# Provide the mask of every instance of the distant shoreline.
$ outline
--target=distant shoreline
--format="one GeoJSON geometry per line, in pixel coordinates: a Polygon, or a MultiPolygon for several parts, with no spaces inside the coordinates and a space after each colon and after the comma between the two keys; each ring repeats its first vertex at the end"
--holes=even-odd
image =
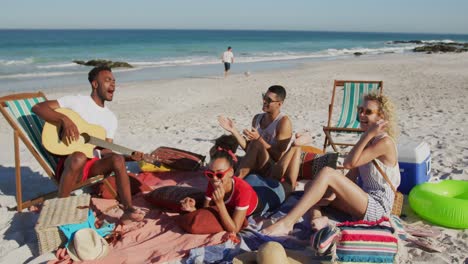
{"type": "Polygon", "coordinates": [[[0,30],[0,92],[24,91],[36,87],[44,87],[48,89],[62,89],[68,87],[87,84],[82,77],[89,71],[91,67],[76,64],[74,61],[104,60],[125,62],[135,67],[131,69],[115,68],[121,82],[134,82],[152,80],[220,76],[223,72],[220,56],[227,46],[232,46],[236,62],[231,67],[232,74],[253,73],[281,69],[288,69],[307,62],[348,59],[352,59],[356,56],[367,57],[390,53],[399,54],[411,54],[413,49],[422,45],[436,43],[468,42],[468,35],[392,33],[341,32],[331,31],[207,30],[189,30],[185,29],[171,30],[154,30],[150,29],[136,30],[89,30],[85,29],[69,30],[24,30],[0,30]]]}
{"type": "MultiPolygon", "coordinates": [[[[158,81],[170,81],[189,78],[215,78],[223,76],[221,64],[217,65],[191,66],[175,66],[163,68],[134,68],[130,69],[120,68],[112,69],[117,78],[117,82],[121,84],[134,84],[158,81]],[[159,73],[164,70],[163,76],[159,73]]],[[[32,91],[37,87],[42,91],[59,92],[89,86],[86,79],[87,74],[92,67],[83,67],[83,71],[60,76],[47,76],[40,78],[20,78],[12,81],[10,86],[3,84],[0,78],[0,95],[17,92],[32,91]]],[[[347,60],[358,60],[380,58],[385,59],[386,56],[403,56],[408,57],[417,56],[423,56],[427,54],[408,53],[403,54],[387,54],[365,55],[360,56],[350,55],[346,57],[326,58],[310,58],[248,63],[235,63],[231,71],[233,75],[243,75],[247,72],[252,75],[262,73],[288,71],[304,67],[304,64],[314,64],[322,61],[347,60]]]]}
{"type": "MultiPolygon", "coordinates": [[[[238,63],[234,65],[232,72],[232,77],[237,78],[254,78],[259,74],[277,74],[290,72],[313,66],[319,67],[322,62],[325,63],[336,61],[348,62],[354,59],[357,63],[364,61],[403,59],[411,61],[413,59],[424,58],[430,56],[436,56],[439,54],[411,53],[406,53],[402,54],[382,54],[357,56],[351,55],[347,57],[302,59],[274,62],[262,62],[270,65],[270,67],[259,66],[255,67],[246,67],[256,63],[238,63]],[[250,76],[246,77],[244,72],[249,72],[250,76]]],[[[219,65],[209,65],[208,69],[196,71],[186,69],[190,67],[173,66],[174,72],[169,75],[163,76],[158,76],[158,71],[162,68],[130,69],[120,69],[118,68],[113,70],[117,80],[117,85],[123,87],[153,84],[164,82],[180,81],[186,79],[223,79],[223,72],[219,65]]],[[[18,79],[17,82],[21,83],[21,87],[13,86],[13,89],[1,89],[5,86],[0,84],[0,96],[13,93],[32,91],[39,91],[54,93],[71,92],[75,91],[79,92],[86,91],[89,87],[86,77],[88,72],[92,67],[86,67],[86,70],[69,76],[60,76],[47,80],[27,79],[18,79]]],[[[195,68],[198,66],[193,66],[189,68],[195,68]]]]}

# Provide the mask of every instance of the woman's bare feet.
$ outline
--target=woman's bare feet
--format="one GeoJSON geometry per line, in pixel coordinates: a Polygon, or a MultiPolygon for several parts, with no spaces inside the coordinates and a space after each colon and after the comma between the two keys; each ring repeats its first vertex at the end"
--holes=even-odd
{"type": "Polygon", "coordinates": [[[313,231],[317,231],[327,226],[329,222],[329,221],[328,217],[324,216],[320,216],[320,217],[315,218],[311,220],[311,227],[313,231]]]}
{"type": "Polygon", "coordinates": [[[139,222],[143,220],[146,214],[145,212],[138,208],[133,207],[129,207],[131,208],[124,209],[124,213],[121,217],[120,220],[123,225],[129,224],[133,222],[139,222]]]}
{"type": "Polygon", "coordinates": [[[292,229],[292,226],[287,225],[285,222],[280,220],[274,224],[269,226],[261,231],[261,233],[270,236],[288,236],[292,229]]]}

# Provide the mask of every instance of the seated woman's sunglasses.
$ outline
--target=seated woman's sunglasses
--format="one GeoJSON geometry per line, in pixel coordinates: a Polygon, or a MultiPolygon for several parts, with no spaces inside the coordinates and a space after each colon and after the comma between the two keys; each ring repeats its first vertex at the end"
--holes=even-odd
{"type": "Polygon", "coordinates": [[[205,176],[211,179],[215,178],[220,179],[224,178],[227,173],[233,168],[231,167],[230,167],[224,171],[220,172],[215,172],[211,170],[205,170],[204,173],[205,176]]]}
{"type": "Polygon", "coordinates": [[[357,107],[357,109],[358,114],[359,114],[363,113],[368,116],[374,114],[378,114],[379,112],[379,110],[377,109],[371,109],[365,108],[361,106],[357,107]]]}

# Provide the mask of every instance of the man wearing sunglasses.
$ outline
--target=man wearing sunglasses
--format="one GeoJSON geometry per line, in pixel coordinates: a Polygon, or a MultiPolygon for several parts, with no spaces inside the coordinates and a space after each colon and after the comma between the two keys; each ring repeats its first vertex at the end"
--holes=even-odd
{"type": "Polygon", "coordinates": [[[278,161],[291,146],[292,130],[292,125],[288,116],[280,111],[286,97],[286,90],[281,85],[274,85],[269,87],[266,93],[262,94],[262,99],[263,103],[262,108],[263,113],[255,115],[252,121],[252,128],[243,130],[241,134],[236,128],[232,120],[223,116],[219,116],[218,121],[221,127],[232,134],[237,140],[242,148],[246,151],[246,155],[242,158],[238,168],[237,175],[243,178],[253,171],[258,173],[264,176],[268,175],[272,165],[278,161]]]}

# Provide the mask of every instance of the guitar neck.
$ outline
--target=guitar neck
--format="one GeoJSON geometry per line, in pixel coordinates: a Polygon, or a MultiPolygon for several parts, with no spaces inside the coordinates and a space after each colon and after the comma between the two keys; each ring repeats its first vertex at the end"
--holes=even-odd
{"type": "Polygon", "coordinates": [[[90,137],[86,139],[86,142],[91,144],[97,146],[104,148],[109,149],[113,151],[121,154],[130,156],[135,151],[133,150],[128,148],[112,143],[106,141],[89,135],[86,136],[90,137]]]}

